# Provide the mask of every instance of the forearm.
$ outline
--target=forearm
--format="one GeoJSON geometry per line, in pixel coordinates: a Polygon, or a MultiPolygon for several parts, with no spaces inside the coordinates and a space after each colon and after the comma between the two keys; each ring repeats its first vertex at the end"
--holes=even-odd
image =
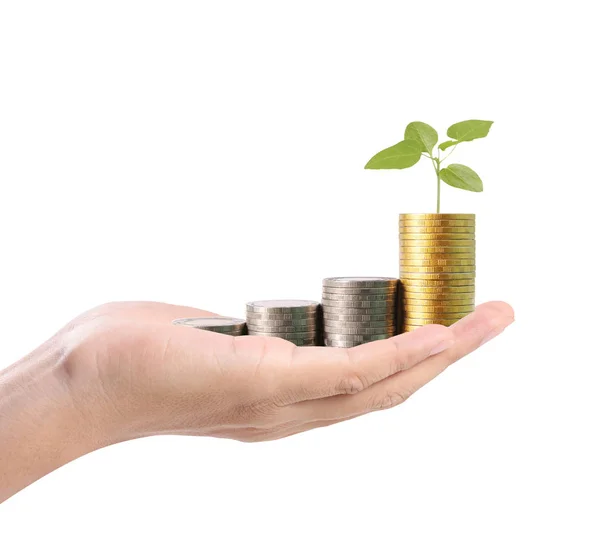
{"type": "Polygon", "coordinates": [[[93,398],[86,397],[85,390],[74,389],[69,372],[68,352],[57,338],[53,338],[28,356],[0,373],[0,503],[36,480],[68,462],[109,443],[101,418],[94,413],[93,398]]]}

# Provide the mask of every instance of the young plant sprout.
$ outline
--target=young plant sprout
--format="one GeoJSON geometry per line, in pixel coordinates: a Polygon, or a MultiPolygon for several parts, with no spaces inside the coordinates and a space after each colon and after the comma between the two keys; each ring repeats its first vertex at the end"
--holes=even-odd
{"type": "Polygon", "coordinates": [[[434,128],[423,122],[410,122],[405,131],[404,140],[378,153],[365,165],[365,169],[401,169],[408,168],[416,164],[424,156],[432,161],[437,179],[437,213],[440,213],[440,194],[441,180],[453,187],[474,192],[481,192],[483,188],[482,181],[476,172],[467,166],[460,164],[449,164],[446,168],[441,167],[442,163],[452,154],[458,144],[486,137],[493,122],[484,120],[468,120],[451,125],[447,131],[447,136],[451,139],[440,144],[437,148],[437,155],[434,157],[434,149],[438,141],[438,134],[434,128]],[[446,151],[451,146],[452,150],[444,158],[440,158],[440,151],[446,151]]]}

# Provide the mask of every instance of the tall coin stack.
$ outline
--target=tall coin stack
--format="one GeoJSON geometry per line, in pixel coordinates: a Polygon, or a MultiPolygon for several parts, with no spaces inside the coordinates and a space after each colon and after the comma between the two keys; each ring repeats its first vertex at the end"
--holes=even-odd
{"type": "Polygon", "coordinates": [[[404,331],[410,331],[424,325],[433,323],[449,326],[474,310],[475,296],[475,214],[400,214],[399,219],[400,269],[401,291],[404,308],[402,324],[404,331]]]}
{"type": "Polygon", "coordinates": [[[240,336],[246,334],[246,322],[240,319],[228,317],[204,317],[200,318],[183,318],[174,320],[172,323],[176,325],[188,326],[193,328],[206,330],[223,334],[227,334],[233,336],[240,336]]]}
{"type": "Polygon", "coordinates": [[[320,306],[318,302],[302,300],[269,300],[249,302],[246,307],[248,334],[282,338],[300,346],[314,346],[320,344],[320,306]]]}
{"type": "Polygon", "coordinates": [[[338,277],[324,279],[322,299],[324,334],[324,342],[326,346],[337,347],[351,347],[372,341],[386,339],[396,334],[396,322],[398,279],[383,277],[338,277]]]}

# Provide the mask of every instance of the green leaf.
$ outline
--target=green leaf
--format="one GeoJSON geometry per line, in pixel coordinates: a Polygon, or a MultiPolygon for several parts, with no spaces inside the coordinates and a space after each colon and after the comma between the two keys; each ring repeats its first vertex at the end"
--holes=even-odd
{"type": "Polygon", "coordinates": [[[457,123],[449,127],[447,132],[447,136],[456,140],[459,142],[470,141],[481,138],[486,137],[489,132],[490,128],[494,121],[478,120],[468,120],[457,123]]]}
{"type": "Polygon", "coordinates": [[[460,164],[452,164],[440,171],[440,178],[446,183],[451,186],[461,189],[474,192],[479,192],[483,191],[483,185],[481,180],[475,171],[468,167],[460,164]]]}
{"type": "Polygon", "coordinates": [[[393,146],[383,150],[375,155],[370,160],[365,166],[366,169],[402,169],[411,167],[420,160],[422,151],[420,143],[413,140],[405,140],[393,146]]]}
{"type": "Polygon", "coordinates": [[[438,140],[438,134],[434,128],[423,122],[410,122],[406,128],[405,133],[405,140],[415,140],[421,144],[421,150],[429,153],[430,155],[438,140]]]}
{"type": "Polygon", "coordinates": [[[439,150],[440,148],[443,152],[444,151],[448,148],[453,146],[459,144],[460,142],[456,140],[451,140],[441,143],[439,146],[439,150]]]}

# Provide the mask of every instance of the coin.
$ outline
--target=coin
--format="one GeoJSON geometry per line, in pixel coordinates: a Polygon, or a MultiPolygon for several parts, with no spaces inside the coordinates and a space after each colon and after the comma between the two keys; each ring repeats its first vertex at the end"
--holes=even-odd
{"type": "Polygon", "coordinates": [[[406,253],[400,252],[400,263],[411,265],[412,261],[426,262],[427,261],[435,265],[442,262],[444,263],[448,262],[448,263],[460,260],[470,261],[474,265],[476,257],[474,253],[432,254],[434,253],[406,253]]]}
{"type": "Polygon", "coordinates": [[[335,332],[344,328],[358,329],[372,329],[382,331],[389,329],[393,329],[396,324],[394,319],[378,322],[337,322],[325,321],[323,326],[325,331],[335,332]]]}
{"type": "Polygon", "coordinates": [[[385,315],[383,316],[379,316],[379,319],[373,319],[370,317],[365,318],[364,316],[360,317],[363,319],[345,319],[350,316],[344,316],[344,319],[332,319],[326,316],[323,320],[323,325],[341,325],[345,324],[361,326],[392,324],[394,323],[395,315],[385,315]]]}
{"type": "Polygon", "coordinates": [[[324,317],[323,322],[324,325],[342,325],[346,324],[360,326],[379,326],[387,324],[393,324],[395,319],[395,312],[394,312],[376,317],[372,316],[366,317],[363,316],[359,319],[346,319],[351,316],[344,316],[343,319],[332,319],[329,317],[324,317]]]}
{"type": "Polygon", "coordinates": [[[475,279],[466,279],[464,280],[446,280],[442,281],[422,280],[421,281],[411,280],[404,288],[404,293],[469,293],[475,291],[475,279]]]}
{"type": "Polygon", "coordinates": [[[457,317],[461,317],[471,312],[475,309],[466,305],[456,305],[452,306],[438,305],[440,306],[433,305],[431,306],[425,305],[421,307],[414,305],[409,306],[406,307],[403,312],[405,318],[421,318],[428,319],[433,317],[453,319],[457,317]]]}
{"type": "Polygon", "coordinates": [[[347,327],[343,327],[338,329],[333,330],[329,330],[325,329],[324,334],[326,338],[344,335],[366,335],[364,336],[380,335],[393,336],[395,332],[395,327],[385,328],[363,328],[347,327]]]}
{"type": "Polygon", "coordinates": [[[313,316],[312,318],[308,318],[291,320],[280,320],[268,319],[270,320],[257,319],[252,317],[248,317],[247,323],[253,325],[263,326],[270,327],[294,327],[313,326],[317,324],[317,317],[313,316]]]}
{"type": "Polygon", "coordinates": [[[415,316],[419,316],[427,313],[452,314],[458,313],[465,314],[472,312],[473,308],[468,305],[429,305],[411,304],[405,306],[405,311],[406,315],[415,316]]]}
{"type": "Polygon", "coordinates": [[[323,320],[340,321],[362,322],[365,321],[383,321],[388,319],[390,317],[386,314],[373,314],[366,312],[368,313],[360,314],[338,314],[327,312],[323,314],[323,320]]]}
{"type": "Polygon", "coordinates": [[[475,299],[475,293],[469,293],[460,294],[452,293],[445,294],[441,293],[406,293],[403,298],[403,303],[422,303],[426,301],[434,302],[445,301],[464,301],[473,302],[475,299]]]}
{"type": "Polygon", "coordinates": [[[466,222],[468,226],[473,226],[475,222],[475,215],[467,215],[463,216],[444,214],[438,215],[436,214],[424,215],[412,215],[408,216],[400,215],[398,219],[399,223],[421,222],[421,221],[429,223],[428,225],[436,225],[431,223],[435,223],[442,221],[454,223],[466,222]]]}
{"type": "Polygon", "coordinates": [[[449,287],[475,286],[475,273],[412,273],[407,271],[403,271],[402,281],[404,289],[410,288],[412,286],[420,288],[424,286],[449,287]]]}
{"type": "Polygon", "coordinates": [[[420,285],[422,280],[443,281],[445,285],[457,285],[454,283],[446,283],[446,281],[463,280],[473,279],[465,285],[474,285],[475,273],[474,271],[453,272],[438,272],[414,271],[411,267],[411,270],[402,270],[402,275],[401,277],[403,284],[405,280],[412,281],[416,281],[420,285]]]}
{"type": "Polygon", "coordinates": [[[278,326],[276,327],[260,325],[253,325],[248,322],[248,332],[251,334],[255,334],[258,332],[281,333],[284,334],[294,333],[313,332],[313,333],[317,331],[317,325],[296,327],[294,326],[278,326]]]}
{"type": "Polygon", "coordinates": [[[363,296],[366,295],[374,295],[381,294],[392,295],[396,293],[397,289],[397,281],[393,286],[373,288],[369,287],[361,288],[356,287],[352,288],[344,287],[337,287],[323,286],[322,291],[329,294],[346,294],[363,296]]]}
{"type": "Polygon", "coordinates": [[[320,323],[309,326],[280,326],[276,327],[270,326],[254,325],[249,323],[247,326],[250,333],[263,332],[275,333],[290,334],[314,334],[321,328],[322,324],[320,323]]]}
{"type": "Polygon", "coordinates": [[[475,227],[459,226],[404,226],[398,229],[400,233],[403,237],[407,234],[458,234],[466,234],[475,235],[475,227]]]}
{"type": "Polygon", "coordinates": [[[443,324],[448,322],[455,323],[471,313],[469,312],[465,313],[452,315],[453,314],[448,314],[444,315],[432,313],[422,313],[413,315],[406,315],[403,320],[406,325],[416,325],[420,323],[439,323],[443,324]]]}
{"type": "Polygon", "coordinates": [[[440,325],[449,327],[456,323],[459,319],[452,320],[448,320],[430,320],[412,321],[404,327],[411,327],[411,328],[434,324],[436,325],[440,325]]]}
{"type": "Polygon", "coordinates": [[[377,308],[392,307],[396,304],[396,300],[382,301],[358,301],[354,300],[340,301],[335,301],[328,299],[322,299],[323,307],[337,307],[360,308],[377,308]]]}
{"type": "Polygon", "coordinates": [[[355,333],[353,328],[346,329],[352,332],[348,333],[340,333],[332,331],[324,331],[324,339],[348,339],[356,341],[362,340],[366,341],[378,339],[388,338],[395,335],[395,328],[385,329],[381,329],[367,333],[362,333],[357,330],[355,333]]]}
{"type": "Polygon", "coordinates": [[[475,248],[476,243],[475,239],[444,239],[440,238],[434,239],[408,239],[407,237],[400,235],[399,242],[400,248],[411,247],[460,247],[458,246],[475,248]]]}
{"type": "Polygon", "coordinates": [[[402,267],[401,271],[405,277],[407,273],[428,273],[432,275],[438,275],[444,273],[460,273],[464,274],[471,273],[475,274],[475,265],[451,266],[435,266],[435,268],[427,267],[415,266],[411,265],[411,266],[402,267]]]}
{"type": "Polygon", "coordinates": [[[344,348],[351,348],[360,345],[366,342],[360,342],[360,343],[344,341],[325,340],[323,344],[327,347],[344,348]]]}
{"type": "Polygon", "coordinates": [[[403,247],[401,245],[400,250],[401,255],[427,255],[431,254],[436,255],[453,255],[461,253],[462,254],[468,254],[475,255],[475,246],[462,246],[450,247],[440,246],[438,247],[434,246],[430,247],[426,246],[417,246],[413,247],[409,246],[403,247]]]}
{"type": "Polygon", "coordinates": [[[396,300],[396,294],[363,295],[336,294],[322,293],[322,300],[345,301],[383,301],[396,300]]]}
{"type": "Polygon", "coordinates": [[[314,345],[319,341],[319,335],[315,334],[308,336],[300,336],[292,334],[286,334],[284,335],[278,336],[289,341],[291,341],[297,344],[301,344],[316,343],[312,345],[314,345]]]}
{"type": "Polygon", "coordinates": [[[427,258],[421,259],[407,258],[403,258],[400,262],[402,266],[407,268],[408,271],[413,267],[445,267],[452,266],[456,267],[469,266],[474,266],[476,261],[472,258],[466,259],[431,259],[427,258]]]}
{"type": "Polygon", "coordinates": [[[455,298],[461,299],[470,298],[474,298],[475,294],[475,287],[472,282],[470,286],[451,286],[451,283],[456,281],[442,281],[444,285],[434,286],[428,286],[433,281],[424,280],[422,286],[416,285],[406,285],[401,293],[402,299],[406,300],[407,298],[422,299],[455,298]]]}
{"type": "Polygon", "coordinates": [[[389,339],[392,335],[384,334],[362,335],[345,334],[343,335],[326,335],[324,338],[326,344],[333,341],[343,343],[350,343],[359,344],[379,340],[389,339]]]}
{"type": "Polygon", "coordinates": [[[194,328],[219,327],[237,327],[245,325],[245,320],[228,317],[198,317],[196,318],[181,318],[173,320],[172,324],[189,326],[194,328]]]}
{"type": "MultiPolygon", "coordinates": [[[[406,323],[411,324],[411,320],[428,320],[435,319],[437,320],[442,319],[455,320],[460,319],[466,315],[472,312],[472,310],[465,312],[429,312],[417,311],[419,312],[406,311],[404,312],[403,321],[406,323]]],[[[432,320],[428,322],[433,323],[432,320]]]]}
{"type": "Polygon", "coordinates": [[[389,277],[332,277],[323,279],[323,286],[326,287],[373,288],[395,288],[397,285],[398,279],[389,277]]]}
{"type": "MultiPolygon", "coordinates": [[[[369,295],[353,297],[348,297],[348,298],[333,294],[327,296],[323,296],[321,300],[323,306],[329,305],[334,306],[346,305],[353,306],[352,303],[394,303],[397,299],[397,293],[379,296],[369,296],[369,295]]],[[[374,305],[364,304],[366,305],[357,305],[366,307],[374,305]]],[[[376,306],[385,306],[383,304],[376,306]]]]}
{"type": "Polygon", "coordinates": [[[353,315],[357,314],[362,315],[370,314],[375,315],[383,315],[387,314],[394,313],[396,309],[396,304],[391,304],[386,307],[378,308],[363,308],[345,307],[323,306],[324,314],[334,314],[353,315]]]}
{"type": "Polygon", "coordinates": [[[316,331],[294,331],[290,332],[278,331],[270,331],[262,329],[252,329],[248,326],[248,334],[251,336],[277,336],[281,338],[294,338],[298,339],[315,338],[316,336],[316,331]]]}
{"type": "Polygon", "coordinates": [[[421,292],[410,292],[409,296],[403,296],[402,300],[399,304],[420,302],[425,301],[474,301],[475,299],[474,292],[460,293],[456,293],[453,291],[448,291],[444,288],[439,288],[445,291],[441,291],[427,292],[419,293],[421,292]]]}
{"type": "Polygon", "coordinates": [[[204,330],[208,330],[213,332],[217,332],[225,334],[241,334],[244,329],[243,327],[238,328],[229,326],[224,327],[216,326],[208,326],[206,327],[189,324],[178,323],[175,325],[186,326],[192,328],[204,330]]]}
{"type": "Polygon", "coordinates": [[[435,228],[439,227],[450,228],[470,228],[466,231],[473,231],[475,228],[475,220],[426,220],[422,219],[406,220],[399,220],[399,230],[403,231],[407,228],[413,227],[414,228],[435,228]]]}
{"type": "Polygon", "coordinates": [[[392,336],[385,334],[377,334],[375,335],[329,335],[324,338],[325,345],[330,345],[330,343],[353,344],[358,345],[363,343],[367,343],[372,341],[383,340],[390,338],[392,336]]]}
{"type": "Polygon", "coordinates": [[[255,301],[247,303],[246,308],[247,312],[266,313],[279,313],[316,311],[319,307],[319,303],[315,301],[301,300],[267,300],[263,301],[255,301]]]}
{"type": "Polygon", "coordinates": [[[425,262],[430,262],[434,264],[450,262],[461,260],[471,261],[472,264],[475,264],[476,257],[474,253],[455,253],[451,254],[429,253],[405,253],[401,252],[399,258],[401,264],[411,264],[412,261],[425,262]]]}
{"type": "Polygon", "coordinates": [[[245,335],[247,330],[246,328],[242,329],[227,329],[216,327],[196,327],[196,329],[206,330],[211,332],[228,335],[233,336],[240,336],[245,335]]]}
{"type": "Polygon", "coordinates": [[[306,327],[310,328],[314,327],[320,323],[320,319],[315,318],[313,319],[305,319],[289,321],[284,320],[282,321],[269,319],[268,321],[250,318],[249,317],[247,322],[249,326],[250,325],[257,327],[273,327],[275,330],[278,327],[294,327],[299,328],[306,327]],[[300,321],[303,323],[296,323],[300,321]]]}
{"type": "Polygon", "coordinates": [[[406,280],[404,280],[402,288],[402,294],[404,297],[408,293],[412,293],[421,294],[425,293],[446,294],[451,294],[474,293],[475,289],[474,280],[470,281],[470,284],[458,285],[453,284],[461,281],[458,280],[454,281],[444,281],[436,283],[436,281],[420,280],[414,282],[420,282],[417,284],[413,284],[406,280]]]}
{"type": "Polygon", "coordinates": [[[426,325],[442,325],[445,327],[450,327],[460,320],[456,319],[446,319],[444,320],[425,320],[420,322],[414,323],[413,322],[410,326],[424,327],[422,326],[426,325]]]}
{"type": "Polygon", "coordinates": [[[449,233],[402,233],[400,237],[400,241],[426,241],[457,240],[475,240],[475,233],[449,233]]]}
{"type": "Polygon", "coordinates": [[[431,213],[418,213],[414,214],[399,214],[399,220],[403,221],[408,220],[464,220],[475,221],[475,214],[453,214],[431,213]]]}
{"type": "Polygon", "coordinates": [[[242,335],[246,329],[246,321],[241,319],[228,317],[201,317],[197,318],[181,318],[173,320],[173,325],[178,325],[215,332],[234,335],[242,335]]]}
{"type": "Polygon", "coordinates": [[[316,311],[283,313],[275,313],[253,312],[251,311],[246,313],[248,319],[263,320],[267,321],[271,320],[288,321],[314,319],[318,316],[318,310],[316,311]]]}
{"type": "Polygon", "coordinates": [[[431,300],[413,299],[409,299],[404,301],[403,309],[407,311],[416,309],[415,308],[431,306],[450,307],[461,306],[465,307],[471,311],[474,307],[474,299],[458,300],[449,300],[445,299],[431,300]]]}
{"type": "Polygon", "coordinates": [[[345,328],[341,330],[325,330],[323,333],[323,339],[342,339],[352,337],[372,338],[376,336],[389,338],[397,334],[396,326],[385,329],[368,329],[364,330],[355,328],[345,328]]]}

